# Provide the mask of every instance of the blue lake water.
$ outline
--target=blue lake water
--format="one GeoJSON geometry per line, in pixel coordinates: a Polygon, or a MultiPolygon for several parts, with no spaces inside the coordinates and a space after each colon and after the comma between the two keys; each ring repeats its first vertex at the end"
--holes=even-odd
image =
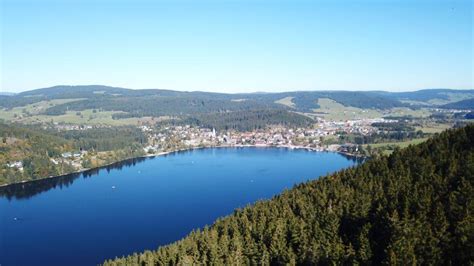
{"type": "Polygon", "coordinates": [[[234,209],[262,199],[267,199],[296,184],[354,165],[355,161],[336,153],[315,152],[277,148],[215,148],[181,152],[153,158],[132,160],[99,170],[40,181],[0,188],[0,265],[95,265],[107,259],[149,249],[178,240],[194,229],[211,223],[218,217],[231,214],[234,209]]]}

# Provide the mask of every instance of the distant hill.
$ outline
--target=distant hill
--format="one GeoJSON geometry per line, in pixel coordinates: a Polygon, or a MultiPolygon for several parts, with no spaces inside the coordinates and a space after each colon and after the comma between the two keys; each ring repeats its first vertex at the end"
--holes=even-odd
{"type": "Polygon", "coordinates": [[[108,96],[137,97],[148,96],[179,97],[191,96],[200,97],[221,96],[226,94],[203,92],[193,92],[177,91],[157,89],[143,89],[137,90],[125,88],[105,86],[103,85],[82,85],[72,86],[60,85],[52,87],[37,89],[23,92],[17,95],[23,97],[33,97],[53,99],[68,98],[89,98],[99,96],[108,96]]]}
{"type": "Polygon", "coordinates": [[[46,100],[59,99],[82,99],[49,108],[45,113],[51,115],[61,114],[68,110],[81,111],[87,109],[102,109],[112,111],[121,111],[126,112],[135,117],[169,115],[183,115],[201,113],[272,109],[287,110],[309,112],[318,107],[317,102],[319,98],[329,98],[344,105],[362,108],[373,108],[384,109],[406,105],[398,101],[372,92],[324,91],[311,92],[261,93],[252,93],[230,94],[203,92],[189,92],[153,89],[141,90],[135,90],[97,85],[87,86],[58,86],[23,92],[12,97],[0,97],[0,107],[11,108],[46,100]],[[286,97],[291,97],[295,107],[294,109],[275,102],[286,97]]]}
{"type": "Polygon", "coordinates": [[[275,102],[284,98],[291,97],[294,107],[297,111],[310,112],[319,107],[317,103],[320,98],[328,98],[333,100],[346,106],[350,106],[359,108],[374,109],[387,109],[395,107],[409,106],[397,100],[375,92],[353,91],[301,91],[299,92],[273,93],[253,95],[248,97],[267,102],[275,102]]]}
{"type": "Polygon", "coordinates": [[[0,96],[12,96],[16,94],[17,93],[7,92],[0,92],[0,96]]]}
{"type": "Polygon", "coordinates": [[[298,185],[268,201],[263,201],[236,211],[232,214],[217,221],[211,226],[192,232],[181,240],[156,250],[108,261],[104,265],[304,265],[432,265],[469,265],[474,259],[474,176],[474,125],[445,132],[419,145],[396,151],[390,156],[370,160],[357,167],[344,170],[317,180],[298,185]]]}
{"type": "Polygon", "coordinates": [[[88,98],[93,96],[97,94],[127,94],[127,92],[134,90],[98,85],[72,86],[67,86],[61,85],[57,86],[26,91],[18,94],[18,96],[23,97],[33,97],[54,99],[57,98],[88,98]]]}
{"type": "MultiPolygon", "coordinates": [[[[474,90],[462,90],[434,89],[409,92],[357,91],[302,91],[275,93],[244,93],[232,94],[192,91],[178,91],[155,89],[137,90],[99,85],[79,86],[57,86],[27,91],[11,96],[0,96],[0,107],[9,109],[48,100],[65,99],[79,99],[75,101],[67,100],[60,104],[52,105],[42,111],[42,114],[51,115],[61,115],[68,111],[83,111],[89,109],[123,112],[114,118],[157,116],[195,116],[205,114],[218,114],[232,112],[267,110],[282,110],[286,112],[296,112],[313,113],[319,106],[318,99],[330,99],[344,106],[365,109],[387,110],[396,107],[406,107],[417,108],[421,106],[440,106],[444,104],[474,98],[474,90]]],[[[290,116],[279,113],[279,117],[290,116]]]]}
{"type": "Polygon", "coordinates": [[[449,98],[449,94],[452,93],[467,93],[474,94],[474,90],[464,90],[442,89],[425,89],[423,90],[416,91],[410,92],[396,92],[390,93],[392,96],[398,99],[402,99],[420,101],[428,101],[434,99],[443,99],[448,100],[449,98]]]}
{"type": "Polygon", "coordinates": [[[468,99],[452,103],[451,103],[441,106],[442,108],[455,109],[469,109],[474,110],[474,98],[470,99],[468,99]]]}

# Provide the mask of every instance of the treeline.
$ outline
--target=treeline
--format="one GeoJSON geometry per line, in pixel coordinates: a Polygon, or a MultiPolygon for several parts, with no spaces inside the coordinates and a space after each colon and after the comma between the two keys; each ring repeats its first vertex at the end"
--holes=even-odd
{"type": "MultiPolygon", "coordinates": [[[[9,199],[7,200],[16,199],[27,199],[57,187],[67,187],[74,183],[74,181],[80,177],[84,178],[88,178],[99,174],[100,170],[96,168],[85,171],[81,173],[77,173],[55,177],[56,178],[45,179],[38,182],[31,182],[15,184],[8,186],[0,187],[0,196],[9,199]]],[[[138,157],[130,159],[111,164],[105,167],[104,168],[108,171],[115,169],[120,169],[133,166],[138,163],[146,160],[146,157],[138,157]]]]}
{"type": "Polygon", "coordinates": [[[358,166],[295,187],[268,201],[263,201],[236,211],[230,216],[220,219],[213,225],[193,232],[182,240],[155,250],[107,261],[104,265],[189,265],[193,264],[230,265],[338,264],[371,264],[412,265],[416,264],[469,265],[474,259],[474,157],[474,126],[470,126],[444,132],[421,144],[393,152],[389,157],[381,157],[370,160],[358,166]]]}
{"type": "Polygon", "coordinates": [[[64,139],[73,141],[73,145],[75,149],[80,150],[108,151],[113,150],[123,149],[128,147],[132,144],[145,145],[147,142],[147,138],[143,132],[137,127],[132,127],[124,126],[122,127],[96,128],[85,130],[73,130],[54,133],[64,139]]]}
{"type": "Polygon", "coordinates": [[[93,97],[86,100],[72,102],[63,104],[48,108],[45,113],[48,115],[59,115],[64,113],[69,110],[81,111],[87,109],[98,109],[110,111],[122,111],[127,114],[116,114],[114,118],[121,118],[151,116],[176,115],[181,115],[201,113],[268,109],[268,108],[284,110],[289,108],[279,104],[275,104],[275,101],[285,97],[292,97],[297,111],[310,112],[314,109],[319,107],[317,103],[319,98],[330,98],[346,106],[351,106],[362,108],[388,109],[393,107],[404,106],[402,103],[366,92],[297,92],[295,93],[271,94],[252,94],[226,95],[218,94],[214,95],[207,93],[179,94],[166,96],[158,95],[134,96],[126,95],[111,96],[110,94],[98,94],[93,97]]]}
{"type": "Polygon", "coordinates": [[[472,99],[467,99],[452,103],[451,103],[441,106],[442,108],[451,109],[467,109],[474,110],[474,98],[470,98],[472,99]]]}
{"type": "MultiPolygon", "coordinates": [[[[296,92],[272,93],[251,93],[231,94],[200,92],[184,92],[165,90],[133,90],[113,87],[92,85],[94,86],[59,86],[24,92],[13,96],[0,96],[0,107],[10,108],[38,102],[43,100],[60,99],[88,99],[59,105],[47,109],[45,114],[52,115],[64,114],[67,110],[81,111],[87,109],[101,109],[111,111],[121,111],[128,112],[127,117],[159,116],[229,111],[265,109],[269,108],[285,110],[289,110],[289,107],[274,102],[286,97],[291,97],[296,111],[309,112],[318,107],[317,101],[321,98],[329,98],[346,106],[351,106],[362,108],[386,109],[407,105],[393,98],[390,93],[369,92],[330,91],[296,92]]],[[[116,117],[121,118],[125,113],[116,117]]]]}
{"type": "Polygon", "coordinates": [[[239,111],[219,113],[210,113],[191,116],[186,119],[182,120],[182,124],[187,124],[219,130],[226,130],[249,131],[263,129],[271,125],[280,125],[292,127],[303,127],[311,125],[314,121],[310,118],[299,114],[283,110],[250,110],[246,111],[239,111]]]}
{"type": "Polygon", "coordinates": [[[331,144],[338,143],[340,144],[351,143],[360,145],[365,144],[373,144],[391,142],[400,142],[410,140],[423,138],[431,135],[424,133],[420,130],[416,131],[406,132],[401,131],[397,132],[386,132],[376,133],[368,135],[356,134],[349,134],[345,132],[338,132],[339,138],[336,140],[329,141],[324,144],[331,144]]]}
{"type": "Polygon", "coordinates": [[[112,118],[117,119],[133,117],[158,116],[201,114],[205,113],[260,109],[277,108],[276,104],[264,104],[252,100],[244,101],[237,101],[225,100],[203,97],[189,97],[185,96],[179,97],[158,96],[136,97],[121,97],[97,96],[97,97],[81,101],[77,101],[59,105],[49,108],[44,113],[48,115],[59,115],[64,113],[69,110],[81,111],[87,109],[98,109],[108,111],[122,111],[127,113],[115,114],[112,118]]]}
{"type": "Polygon", "coordinates": [[[410,140],[419,138],[423,138],[428,136],[431,134],[426,134],[421,130],[416,130],[413,121],[409,122],[382,123],[372,123],[372,125],[381,131],[376,134],[369,135],[356,137],[353,142],[357,144],[367,144],[389,142],[396,142],[410,140]]]}
{"type": "MultiPolygon", "coordinates": [[[[474,95],[473,91],[453,90],[427,90],[399,93],[376,91],[371,92],[365,91],[309,91],[274,93],[250,93],[230,94],[203,92],[188,92],[152,89],[142,90],[135,90],[106,86],[92,85],[90,86],[57,86],[29,91],[11,96],[0,96],[0,107],[9,108],[26,105],[44,100],[78,98],[89,99],[85,101],[65,104],[47,110],[47,114],[56,115],[64,113],[68,107],[72,110],[79,111],[86,109],[101,109],[129,112],[129,116],[137,117],[146,116],[188,114],[197,112],[201,113],[227,110],[260,109],[269,107],[288,110],[290,108],[274,102],[286,97],[291,97],[294,104],[294,110],[302,112],[309,112],[318,107],[317,101],[321,98],[328,98],[344,105],[367,109],[389,109],[395,107],[414,107],[401,101],[402,100],[422,101],[429,105],[429,100],[436,99],[449,100],[448,94],[470,94],[474,95]],[[205,106],[200,106],[203,102],[205,106]]],[[[473,109],[473,100],[469,99],[442,106],[444,108],[473,109]]]]}
{"type": "Polygon", "coordinates": [[[0,95],[0,107],[8,109],[15,108],[13,107],[23,106],[37,102],[38,102],[44,99],[43,97],[37,97],[39,98],[33,97],[22,97],[14,96],[0,95]]]}
{"type": "Polygon", "coordinates": [[[366,109],[389,109],[395,107],[407,106],[407,105],[393,98],[389,94],[381,94],[377,92],[367,92],[357,91],[353,92],[349,91],[302,91],[298,92],[291,92],[277,93],[241,95],[241,97],[247,96],[249,98],[268,103],[272,103],[280,99],[287,97],[291,97],[294,104],[295,110],[303,112],[311,112],[320,106],[317,103],[319,98],[328,98],[333,100],[346,106],[351,106],[366,109]]]}
{"type": "Polygon", "coordinates": [[[432,134],[427,134],[420,130],[416,130],[414,123],[410,121],[410,123],[406,122],[384,123],[372,123],[372,126],[377,128],[380,132],[373,133],[368,135],[356,133],[347,133],[343,131],[337,132],[338,138],[337,140],[325,141],[325,145],[337,143],[341,144],[350,143],[361,145],[364,144],[373,144],[391,142],[398,142],[416,139],[423,138],[430,136],[432,134]]]}
{"type": "Polygon", "coordinates": [[[404,132],[415,131],[415,128],[411,125],[405,122],[384,123],[379,122],[375,123],[372,123],[372,126],[377,128],[382,131],[389,132],[395,132],[393,131],[404,132]]]}

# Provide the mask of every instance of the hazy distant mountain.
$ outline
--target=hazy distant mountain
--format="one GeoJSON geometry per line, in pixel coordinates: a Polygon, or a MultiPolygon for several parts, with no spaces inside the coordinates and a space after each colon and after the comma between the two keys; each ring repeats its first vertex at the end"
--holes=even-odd
{"type": "Polygon", "coordinates": [[[401,101],[412,101],[416,106],[416,102],[431,104],[435,105],[438,104],[446,104],[446,102],[453,102],[460,99],[458,98],[474,98],[474,90],[465,90],[443,89],[426,89],[422,90],[409,92],[380,92],[380,94],[390,97],[394,98],[401,101]]]}
{"type": "Polygon", "coordinates": [[[16,94],[17,93],[7,92],[0,92],[0,96],[12,96],[16,94]]]}
{"type": "Polygon", "coordinates": [[[472,99],[468,99],[456,102],[451,103],[441,106],[441,107],[449,109],[469,109],[474,110],[474,98],[470,98],[472,99]]]}

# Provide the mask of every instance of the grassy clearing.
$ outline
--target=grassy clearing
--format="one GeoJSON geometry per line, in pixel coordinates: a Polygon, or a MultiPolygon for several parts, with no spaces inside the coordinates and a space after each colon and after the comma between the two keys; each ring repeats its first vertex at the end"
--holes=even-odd
{"type": "Polygon", "coordinates": [[[413,110],[409,108],[404,107],[401,107],[397,108],[393,108],[388,111],[389,112],[384,112],[384,116],[391,116],[398,117],[409,116],[417,118],[423,118],[427,117],[431,115],[431,112],[427,109],[423,108],[415,110],[413,110]]]}
{"type": "Polygon", "coordinates": [[[399,142],[389,142],[383,143],[369,144],[365,144],[362,146],[366,147],[369,145],[374,148],[378,148],[386,146],[396,146],[402,148],[408,147],[410,145],[415,145],[423,142],[427,140],[429,138],[418,138],[420,139],[416,139],[399,142]]]}
{"type": "Polygon", "coordinates": [[[409,100],[400,100],[400,102],[405,103],[412,105],[426,106],[430,106],[430,104],[426,102],[421,101],[409,100]]]}
{"type": "Polygon", "coordinates": [[[74,99],[58,99],[39,102],[20,107],[16,107],[8,110],[4,109],[0,110],[0,119],[7,121],[26,123],[38,123],[53,122],[75,124],[97,125],[98,124],[115,126],[126,125],[136,125],[141,122],[152,120],[148,117],[142,118],[129,118],[116,120],[112,119],[112,114],[121,113],[123,112],[109,111],[98,111],[94,113],[92,109],[86,110],[80,112],[72,111],[67,112],[64,115],[52,116],[42,114],[46,109],[58,105],[75,101],[84,100],[80,98],[74,99]]]}
{"type": "Polygon", "coordinates": [[[448,96],[448,99],[437,99],[439,98],[429,100],[428,102],[431,104],[437,105],[441,105],[459,101],[469,99],[474,97],[474,94],[470,93],[452,93],[446,92],[448,93],[442,93],[448,96]]]}
{"type": "Polygon", "coordinates": [[[75,101],[84,100],[81,98],[77,98],[75,99],[58,99],[39,102],[20,107],[16,107],[8,110],[4,109],[0,109],[0,119],[7,121],[25,123],[43,123],[52,122],[72,124],[97,125],[108,125],[112,126],[135,125],[145,122],[155,123],[153,122],[169,119],[168,117],[151,118],[151,117],[136,118],[114,119],[111,117],[115,114],[124,112],[116,111],[94,111],[93,109],[89,109],[81,111],[69,111],[62,115],[52,116],[42,114],[46,109],[58,105],[75,101]]]}
{"type": "Polygon", "coordinates": [[[436,105],[442,105],[447,104],[453,102],[453,101],[448,100],[444,99],[440,99],[436,98],[437,99],[432,99],[428,101],[429,104],[436,105]]]}
{"type": "Polygon", "coordinates": [[[24,106],[20,107],[16,107],[8,110],[4,109],[0,109],[0,119],[11,121],[15,121],[23,119],[24,117],[33,116],[37,115],[49,108],[54,106],[71,102],[83,100],[82,98],[77,98],[73,99],[59,99],[44,101],[42,101],[24,106]]]}
{"type": "Polygon", "coordinates": [[[321,98],[317,100],[320,108],[312,110],[317,113],[317,115],[327,120],[340,121],[352,120],[361,119],[369,119],[394,116],[395,117],[411,116],[409,117],[422,118],[428,117],[432,114],[428,109],[424,108],[413,110],[409,108],[403,107],[393,108],[389,110],[364,109],[353,107],[348,107],[341,104],[331,99],[325,98],[321,98]]]}
{"type": "Polygon", "coordinates": [[[435,98],[430,99],[426,101],[403,100],[401,100],[401,102],[418,105],[441,105],[459,101],[469,99],[474,97],[474,94],[469,92],[463,93],[456,93],[446,92],[441,94],[447,95],[447,99],[435,98]]]}
{"type": "Polygon", "coordinates": [[[399,142],[388,142],[384,143],[368,144],[364,144],[363,146],[366,150],[369,145],[373,149],[380,149],[384,155],[390,155],[393,151],[395,147],[404,148],[408,147],[410,145],[414,145],[419,144],[427,140],[429,138],[418,138],[420,139],[416,139],[399,142]]]}
{"type": "Polygon", "coordinates": [[[345,106],[331,99],[325,98],[319,98],[318,101],[319,108],[312,110],[318,114],[318,115],[327,120],[338,121],[354,120],[361,119],[365,119],[378,118],[382,117],[382,113],[380,111],[372,109],[363,109],[352,107],[345,106]]]}
{"type": "MultiPolygon", "coordinates": [[[[389,155],[393,152],[395,147],[404,148],[408,147],[410,145],[415,145],[423,142],[427,140],[429,138],[419,138],[421,139],[406,140],[408,141],[398,142],[391,142],[383,143],[371,144],[369,145],[373,148],[381,149],[384,155],[389,155]]],[[[366,149],[368,145],[364,145],[366,149]]]]}
{"type": "Polygon", "coordinates": [[[339,142],[339,137],[335,135],[328,135],[323,137],[322,136],[322,141],[323,145],[325,145],[338,144],[339,142]]]}
{"type": "Polygon", "coordinates": [[[141,119],[137,118],[113,119],[112,115],[124,112],[112,111],[98,111],[94,113],[92,109],[89,109],[81,111],[69,111],[62,115],[53,116],[45,115],[37,115],[29,117],[24,118],[19,122],[28,123],[37,123],[52,122],[72,124],[99,125],[97,124],[106,125],[116,126],[127,125],[137,125],[141,119]]]}
{"type": "Polygon", "coordinates": [[[295,105],[292,101],[292,99],[295,97],[286,97],[284,98],[283,98],[279,100],[275,101],[275,103],[280,104],[287,106],[294,109],[295,105]]]}
{"type": "Polygon", "coordinates": [[[433,134],[435,133],[439,133],[443,131],[452,127],[452,125],[450,124],[441,124],[432,123],[417,127],[416,126],[416,130],[420,130],[424,132],[425,133],[433,134]]]}

